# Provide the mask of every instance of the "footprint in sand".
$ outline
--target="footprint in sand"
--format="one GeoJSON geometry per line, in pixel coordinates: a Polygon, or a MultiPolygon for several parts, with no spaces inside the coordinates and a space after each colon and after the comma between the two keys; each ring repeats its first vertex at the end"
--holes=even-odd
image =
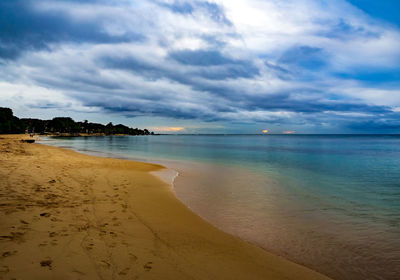
{"type": "Polygon", "coordinates": [[[7,251],[3,253],[2,252],[2,257],[5,258],[16,254],[17,252],[18,251],[9,252],[11,251],[7,251]]]}
{"type": "Polygon", "coordinates": [[[146,270],[144,271],[150,271],[152,268],[152,264],[154,263],[150,262],[148,262],[142,267],[146,270]]]}
{"type": "Polygon", "coordinates": [[[76,227],[79,232],[83,231],[87,231],[90,227],[87,223],[86,225],[82,225],[76,226],[76,227]]]}
{"type": "Polygon", "coordinates": [[[23,206],[17,206],[16,209],[23,211],[24,211],[27,209],[23,206]]]}
{"type": "Polygon", "coordinates": [[[92,250],[94,246],[94,245],[95,244],[91,243],[85,247],[87,250],[92,250]]]}
{"type": "Polygon", "coordinates": [[[44,240],[46,241],[42,241],[41,244],[40,242],[38,246],[41,247],[47,246],[49,242],[50,241],[44,240]]]}
{"type": "Polygon", "coordinates": [[[129,253],[129,257],[132,262],[136,262],[138,258],[137,256],[131,253],[129,253]]]}
{"type": "Polygon", "coordinates": [[[103,267],[106,268],[110,268],[111,266],[112,265],[108,262],[104,260],[102,260],[102,262],[101,260],[99,264],[103,267]]]}
{"type": "Polygon", "coordinates": [[[130,269],[128,266],[127,268],[126,268],[122,270],[117,274],[121,275],[127,275],[130,269]]]}
{"type": "Polygon", "coordinates": [[[41,213],[40,216],[43,217],[49,217],[52,215],[50,213],[44,212],[45,213],[41,213]]]}
{"type": "Polygon", "coordinates": [[[43,267],[48,267],[51,271],[52,267],[52,260],[48,259],[46,260],[44,260],[40,262],[40,265],[43,267]]]}
{"type": "Polygon", "coordinates": [[[76,273],[82,276],[86,275],[86,274],[78,270],[75,269],[71,271],[75,273],[76,273]]]}
{"type": "Polygon", "coordinates": [[[6,235],[0,236],[0,240],[9,240],[17,243],[21,243],[24,242],[24,238],[23,237],[25,233],[26,232],[11,232],[10,235],[6,235]]]}

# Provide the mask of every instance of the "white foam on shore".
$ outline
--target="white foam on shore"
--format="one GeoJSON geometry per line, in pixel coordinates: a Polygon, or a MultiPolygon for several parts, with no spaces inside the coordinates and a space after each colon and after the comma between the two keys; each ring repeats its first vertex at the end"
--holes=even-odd
{"type": "Polygon", "coordinates": [[[162,180],[164,182],[171,186],[172,190],[175,191],[174,188],[174,183],[175,179],[179,176],[179,172],[173,169],[168,168],[164,168],[164,169],[157,171],[149,172],[152,174],[156,176],[162,180]]]}

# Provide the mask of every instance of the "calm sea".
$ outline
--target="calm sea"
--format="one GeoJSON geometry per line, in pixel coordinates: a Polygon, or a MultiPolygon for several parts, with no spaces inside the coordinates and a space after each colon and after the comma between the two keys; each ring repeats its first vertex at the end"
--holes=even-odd
{"type": "Polygon", "coordinates": [[[74,138],[46,138],[44,143],[69,148],[91,154],[161,163],[179,172],[179,176],[174,180],[174,188],[178,198],[194,211],[218,227],[286,258],[319,271],[335,279],[400,279],[400,136],[354,135],[164,135],[158,136],[80,137],[74,138]]]}

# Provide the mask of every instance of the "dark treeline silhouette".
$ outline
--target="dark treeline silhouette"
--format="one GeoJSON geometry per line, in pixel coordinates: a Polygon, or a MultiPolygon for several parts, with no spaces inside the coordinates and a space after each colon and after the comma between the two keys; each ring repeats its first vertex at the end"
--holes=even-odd
{"type": "Polygon", "coordinates": [[[72,135],[89,134],[98,134],[113,135],[117,134],[136,135],[146,135],[153,134],[153,132],[150,133],[147,129],[130,128],[121,124],[113,125],[111,122],[106,125],[95,123],[91,123],[86,120],[83,122],[75,122],[71,117],[57,117],[50,120],[45,120],[26,118],[19,119],[18,117],[14,116],[12,110],[8,108],[4,108],[0,107],[0,134],[12,134],[28,132],[32,133],[32,132],[40,134],[68,134],[72,135]]]}

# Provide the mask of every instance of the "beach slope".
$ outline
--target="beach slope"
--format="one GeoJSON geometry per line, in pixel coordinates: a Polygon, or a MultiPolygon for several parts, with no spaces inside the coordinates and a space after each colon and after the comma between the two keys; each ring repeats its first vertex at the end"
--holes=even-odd
{"type": "Polygon", "coordinates": [[[23,136],[0,136],[0,279],[176,279],[329,279],[323,275],[274,255],[217,229],[192,212],[175,197],[170,187],[150,172],[161,170],[163,166],[130,161],[89,156],[72,151],[38,144],[28,144],[20,141],[23,136]]]}

